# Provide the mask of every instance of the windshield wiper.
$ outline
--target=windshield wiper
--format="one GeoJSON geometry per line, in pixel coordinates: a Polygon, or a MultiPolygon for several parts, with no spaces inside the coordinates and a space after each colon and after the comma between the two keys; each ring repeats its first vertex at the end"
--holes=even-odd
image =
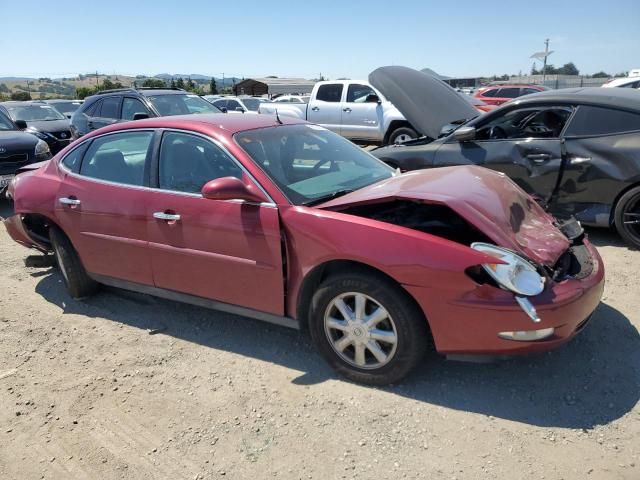
{"type": "Polygon", "coordinates": [[[311,206],[322,203],[353,192],[355,189],[341,189],[328,194],[302,203],[302,205],[307,206],[311,206]]]}

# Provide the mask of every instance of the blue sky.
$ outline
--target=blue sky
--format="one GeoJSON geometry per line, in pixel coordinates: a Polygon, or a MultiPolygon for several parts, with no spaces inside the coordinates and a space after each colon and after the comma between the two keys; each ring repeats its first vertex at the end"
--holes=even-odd
{"type": "Polygon", "coordinates": [[[249,77],[266,75],[316,77],[321,73],[328,77],[364,78],[372,70],[383,65],[404,65],[416,68],[429,67],[446,76],[467,76],[527,72],[532,65],[531,54],[544,49],[544,38],[551,38],[551,63],[558,65],[573,61],[584,74],[602,70],[612,73],[640,67],[640,0],[607,0],[507,2],[400,0],[253,1],[128,1],[112,0],[93,7],[93,2],[81,2],[86,8],[48,1],[30,1],[27,9],[21,2],[5,0],[0,10],[3,18],[0,40],[0,76],[68,76],[93,71],[128,74],[187,73],[249,77]]]}

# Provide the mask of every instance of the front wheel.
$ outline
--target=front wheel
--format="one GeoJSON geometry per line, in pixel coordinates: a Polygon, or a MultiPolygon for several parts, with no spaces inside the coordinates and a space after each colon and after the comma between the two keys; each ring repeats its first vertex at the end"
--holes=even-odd
{"type": "Polygon", "coordinates": [[[373,385],[383,385],[397,382],[407,375],[421,360],[429,345],[429,335],[426,321],[422,313],[398,285],[383,277],[372,274],[355,272],[333,276],[323,282],[313,297],[310,315],[310,334],[315,345],[326,360],[338,373],[353,381],[373,385]]]}
{"type": "Polygon", "coordinates": [[[417,133],[414,129],[405,126],[397,128],[391,132],[388,143],[392,145],[393,144],[398,144],[419,138],[417,133]]]}
{"type": "Polygon", "coordinates": [[[614,214],[614,223],[617,230],[621,237],[630,245],[640,249],[640,185],[630,190],[623,195],[617,203],[614,214]]]}

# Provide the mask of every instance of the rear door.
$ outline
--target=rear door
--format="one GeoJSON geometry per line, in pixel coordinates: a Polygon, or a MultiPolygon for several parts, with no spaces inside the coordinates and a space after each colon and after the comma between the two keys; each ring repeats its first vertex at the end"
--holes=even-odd
{"type": "Polygon", "coordinates": [[[109,96],[102,99],[100,105],[96,108],[95,112],[88,122],[88,126],[90,131],[118,122],[120,118],[120,110],[122,97],[118,95],[114,96],[109,96]]]}
{"type": "Polygon", "coordinates": [[[341,134],[348,138],[358,140],[379,140],[381,135],[380,132],[380,120],[382,117],[382,108],[381,104],[378,100],[378,95],[370,86],[356,83],[350,83],[347,87],[347,91],[345,100],[342,104],[342,119],[341,134]]]}
{"type": "Polygon", "coordinates": [[[55,204],[56,217],[61,227],[69,236],[87,270],[91,273],[138,283],[153,285],[147,242],[146,221],[146,204],[149,193],[147,177],[153,131],[139,131],[108,134],[80,144],[62,159],[60,167],[64,175],[55,204]]]}
{"type": "Polygon", "coordinates": [[[284,314],[284,294],[282,248],[278,210],[274,204],[253,204],[241,201],[223,201],[204,199],[200,193],[202,186],[211,179],[234,175],[248,183],[253,181],[235,159],[219,145],[208,138],[194,134],[168,130],[163,133],[154,180],[159,188],[153,192],[147,205],[146,216],[154,281],[157,287],[279,315],[284,314]]]}
{"type": "Polygon", "coordinates": [[[313,96],[307,107],[307,120],[313,123],[319,124],[341,135],[342,113],[342,107],[344,87],[343,83],[329,83],[318,86],[315,97],[313,96]]]}
{"type": "Polygon", "coordinates": [[[472,141],[458,142],[451,135],[437,151],[434,161],[434,166],[441,166],[465,164],[475,164],[503,172],[515,181],[524,190],[542,199],[549,199],[554,190],[560,173],[562,162],[562,148],[561,134],[574,109],[564,106],[546,106],[542,107],[515,107],[495,115],[491,115],[483,122],[476,124],[476,139],[472,141]]]}

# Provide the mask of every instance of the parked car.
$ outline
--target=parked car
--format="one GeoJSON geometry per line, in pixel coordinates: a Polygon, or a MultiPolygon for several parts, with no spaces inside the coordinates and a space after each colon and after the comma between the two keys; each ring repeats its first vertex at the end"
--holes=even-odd
{"type": "Polygon", "coordinates": [[[272,99],[272,102],[277,103],[294,103],[305,104],[309,103],[310,95],[281,95],[276,98],[272,99]]]}
{"type": "Polygon", "coordinates": [[[503,84],[501,85],[486,86],[478,89],[473,95],[476,98],[481,100],[489,105],[500,105],[516,98],[526,95],[536,93],[547,90],[546,87],[539,85],[517,85],[503,84]]]}
{"type": "Polygon", "coordinates": [[[634,76],[631,77],[616,78],[602,85],[603,88],[623,88],[640,89],[640,76],[634,76]]]}
{"type": "Polygon", "coordinates": [[[69,120],[57,110],[50,105],[37,101],[9,101],[0,103],[0,109],[3,109],[19,127],[45,141],[48,145],[52,153],[56,153],[68,145],[71,140],[71,135],[69,125],[69,120]]]}
{"type": "Polygon", "coordinates": [[[226,96],[215,100],[211,103],[224,112],[233,113],[248,113],[255,114],[259,113],[259,107],[265,103],[270,103],[270,100],[266,98],[251,97],[247,96],[242,97],[226,96]]]}
{"type": "Polygon", "coordinates": [[[211,94],[207,94],[209,95],[204,95],[201,97],[211,103],[223,97],[222,95],[216,95],[218,94],[213,95],[211,94]]]}
{"type": "Polygon", "coordinates": [[[412,123],[431,136],[406,145],[377,149],[372,152],[375,156],[404,171],[426,168],[466,164],[479,165],[503,172],[529,193],[536,196],[555,216],[562,218],[573,216],[587,225],[606,227],[614,226],[629,244],[640,248],[640,93],[627,89],[576,88],[542,92],[519,98],[491,112],[476,118],[476,112],[457,101],[455,92],[449,92],[424,74],[402,67],[385,67],[372,73],[371,81],[391,99],[412,123]],[[455,118],[472,120],[458,122],[457,129],[447,128],[449,133],[434,141],[442,126],[452,122],[455,118]],[[439,112],[438,120],[425,112],[439,112]]]}
{"type": "Polygon", "coordinates": [[[260,115],[217,115],[155,118],[106,127],[82,138],[38,170],[21,174],[10,184],[17,214],[4,222],[13,240],[55,255],[64,281],[72,297],[88,296],[101,283],[231,312],[309,331],[314,345],[336,370],[352,380],[373,384],[397,382],[418,365],[431,340],[442,354],[513,354],[545,350],[565,343],[583,328],[600,301],[604,283],[603,262],[576,222],[557,227],[553,218],[506,176],[472,165],[401,174],[337,134],[299,120],[260,115]]]}
{"type": "Polygon", "coordinates": [[[106,90],[85,99],[85,103],[73,115],[71,119],[71,132],[74,139],[79,138],[88,133],[99,128],[116,123],[152,117],[191,114],[220,113],[220,110],[199,96],[180,89],[162,88],[126,88],[122,89],[106,90]]]}
{"type": "Polygon", "coordinates": [[[418,130],[406,120],[396,107],[368,82],[363,80],[342,80],[340,81],[325,81],[316,83],[307,104],[286,103],[261,105],[260,112],[273,115],[286,116],[303,119],[321,125],[354,141],[378,144],[391,144],[403,142],[418,138],[418,130]]]}
{"type": "Polygon", "coordinates": [[[43,102],[52,106],[61,113],[65,116],[70,119],[73,114],[84,102],[84,100],[78,100],[56,99],[43,100],[43,102]]]}
{"type": "Polygon", "coordinates": [[[29,133],[23,132],[5,112],[0,108],[0,193],[4,192],[8,184],[20,169],[32,163],[38,162],[49,159],[51,156],[49,147],[46,142],[29,133]]]}

